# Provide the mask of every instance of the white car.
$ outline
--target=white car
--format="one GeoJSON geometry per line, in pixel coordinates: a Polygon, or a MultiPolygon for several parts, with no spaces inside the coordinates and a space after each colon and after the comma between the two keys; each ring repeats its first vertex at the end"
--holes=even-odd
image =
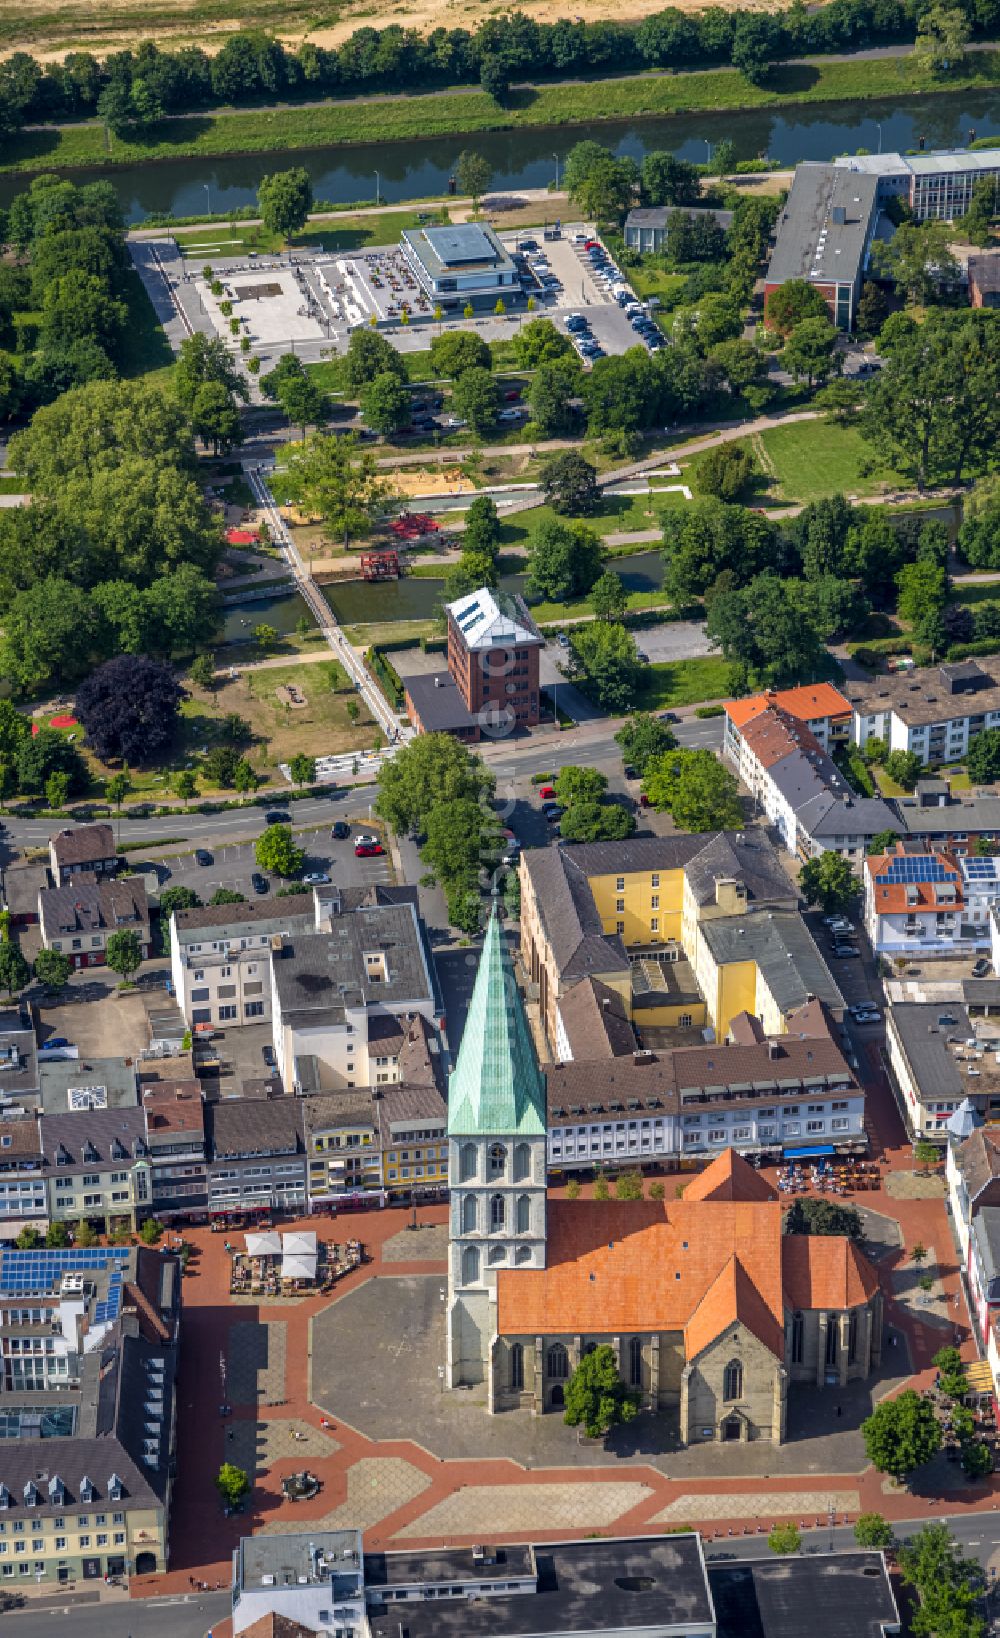
{"type": "Polygon", "coordinates": [[[378,835],[367,833],[359,833],[353,837],[354,846],[373,846],[380,845],[381,840],[378,835]]]}
{"type": "Polygon", "coordinates": [[[517,408],[506,408],[498,412],[497,420],[501,423],[515,423],[521,420],[524,411],[517,408]]]}
{"type": "Polygon", "coordinates": [[[302,880],[304,885],[312,886],[326,884],[330,883],[330,878],[328,874],[324,872],[312,872],[303,876],[302,880]]]}

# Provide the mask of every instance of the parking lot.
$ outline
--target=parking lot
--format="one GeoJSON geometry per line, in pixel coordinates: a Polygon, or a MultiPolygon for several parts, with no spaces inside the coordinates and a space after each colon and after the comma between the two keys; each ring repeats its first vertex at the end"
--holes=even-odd
{"type": "MultiPolygon", "coordinates": [[[[211,864],[200,865],[193,853],[180,855],[157,855],[152,852],[141,860],[133,859],[134,868],[141,870],[144,863],[158,863],[162,886],[189,885],[206,904],[218,888],[225,888],[241,892],[248,898],[257,898],[250,879],[258,871],[252,844],[227,844],[206,850],[211,864]]],[[[334,840],[328,824],[302,832],[295,831],[295,840],[306,852],[303,874],[324,873],[340,886],[366,886],[395,880],[389,854],[365,858],[355,857],[353,839],[334,840]]],[[[351,824],[352,838],[360,834],[375,834],[376,828],[366,818],[351,824]]],[[[271,893],[293,884],[260,871],[268,881],[271,893]]]]}

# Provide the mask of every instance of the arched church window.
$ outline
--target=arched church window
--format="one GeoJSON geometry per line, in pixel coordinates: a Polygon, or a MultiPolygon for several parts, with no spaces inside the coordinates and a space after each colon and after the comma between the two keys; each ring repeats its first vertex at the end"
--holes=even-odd
{"type": "Polygon", "coordinates": [[[459,1171],[460,1175],[460,1181],[465,1182],[473,1180],[477,1173],[477,1152],[476,1145],[472,1143],[466,1143],[461,1146],[459,1171]]]}
{"type": "Polygon", "coordinates": [[[490,1206],[490,1227],[492,1232],[502,1231],[505,1227],[506,1221],[506,1204],[505,1197],[501,1194],[496,1194],[491,1197],[490,1206]]]}
{"type": "Polygon", "coordinates": [[[546,1373],[549,1378],[557,1380],[565,1380],[569,1374],[569,1360],[568,1353],[564,1345],[560,1343],[554,1343],[548,1348],[546,1356],[546,1373]]]}
{"type": "Polygon", "coordinates": [[[463,1233],[475,1232],[478,1226],[478,1202],[475,1195],[467,1195],[462,1199],[461,1216],[461,1225],[463,1233]]]}
{"type": "Polygon", "coordinates": [[[491,1178],[498,1178],[504,1175],[507,1163],[507,1149],[503,1144],[495,1143],[490,1146],[489,1153],[489,1174],[491,1178]]]}
{"type": "Polygon", "coordinates": [[[524,1385],[524,1365],[523,1346],[519,1343],[514,1343],[510,1350],[510,1387],[512,1391],[522,1390],[524,1385]]]}
{"type": "Polygon", "coordinates": [[[520,1235],[530,1232],[531,1218],[531,1203],[529,1195],[521,1195],[517,1197],[516,1208],[516,1230],[520,1235]]]}
{"type": "Polygon", "coordinates": [[[529,1146],[525,1143],[520,1143],[515,1146],[514,1153],[514,1182],[522,1182],[530,1179],[531,1171],[531,1154],[529,1146]]]}
{"type": "Polygon", "coordinates": [[[724,1377],[724,1400],[729,1401],[742,1399],[743,1387],[743,1367],[741,1361],[733,1360],[726,1367],[724,1377]]]}
{"type": "Polygon", "coordinates": [[[472,1285],[478,1282],[480,1274],[480,1260],[478,1248],[471,1246],[464,1249],[462,1261],[462,1277],[464,1285],[472,1285]]]}
{"type": "Polygon", "coordinates": [[[640,1389],[642,1385],[642,1340],[638,1337],[632,1337],[629,1343],[629,1385],[640,1389]]]}

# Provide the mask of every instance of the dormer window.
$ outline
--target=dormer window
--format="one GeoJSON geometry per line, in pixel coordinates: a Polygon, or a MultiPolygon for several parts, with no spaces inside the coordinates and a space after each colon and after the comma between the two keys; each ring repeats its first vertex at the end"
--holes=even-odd
{"type": "Polygon", "coordinates": [[[0,1510],[5,1510],[9,1509],[11,1502],[11,1494],[6,1485],[0,1483],[0,1510]]]}
{"type": "Polygon", "coordinates": [[[108,1490],[109,1499],[116,1502],[122,1500],[124,1492],[123,1482],[117,1474],[113,1473],[109,1481],[108,1490]]]}
{"type": "Polygon", "coordinates": [[[62,1505],[64,1498],[64,1487],[63,1482],[58,1475],[53,1475],[48,1484],[48,1498],[50,1503],[56,1505],[62,1505]]]}
{"type": "Polygon", "coordinates": [[[24,1487],[23,1496],[25,1505],[29,1507],[35,1506],[38,1501],[38,1491],[33,1481],[28,1481],[24,1487]]]}
{"type": "Polygon", "coordinates": [[[85,1475],[81,1482],[80,1489],[80,1501],[86,1503],[90,1503],[95,1500],[96,1494],[92,1481],[85,1475]]]}

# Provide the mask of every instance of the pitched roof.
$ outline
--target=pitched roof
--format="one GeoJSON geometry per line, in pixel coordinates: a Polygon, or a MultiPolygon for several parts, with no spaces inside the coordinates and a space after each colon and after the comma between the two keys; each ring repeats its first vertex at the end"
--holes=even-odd
{"type": "Polygon", "coordinates": [[[778,1358],[783,1357],[783,1315],[777,1315],[768,1305],[738,1254],[733,1254],[698,1305],[685,1328],[685,1354],[688,1361],[693,1360],[731,1324],[742,1323],[778,1358]]]}
{"type": "Polygon", "coordinates": [[[497,645],[543,645],[544,641],[523,599],[518,595],[481,588],[445,606],[447,617],[455,624],[468,649],[479,651],[497,645]]]}
{"type": "Polygon", "coordinates": [[[803,722],[818,720],[822,718],[845,718],[851,716],[851,703],[830,683],[819,683],[754,695],[725,702],[726,713],[735,726],[740,728],[764,710],[774,706],[803,722]]]}
{"type": "MultiPolygon", "coordinates": [[[[508,1270],[498,1274],[498,1330],[506,1335],[684,1329],[730,1260],[738,1255],[749,1283],[757,1288],[762,1306],[773,1316],[773,1336],[780,1337],[783,1320],[781,1277],[781,1207],[773,1200],[705,1201],[683,1199],[666,1202],[550,1201],[548,1209],[548,1266],[543,1270],[508,1270]]],[[[740,1283],[741,1313],[752,1309],[749,1295],[740,1283]]],[[[756,1328],[769,1331],[757,1308],[753,1308],[756,1328]]],[[[696,1335],[704,1335],[711,1308],[703,1314],[696,1335]]]]}
{"type": "Polygon", "coordinates": [[[148,924],[149,914],[145,885],[139,877],[112,879],[94,877],[90,872],[80,872],[64,886],[40,890],[38,897],[39,912],[46,936],[148,924]]]}
{"type": "Polygon", "coordinates": [[[866,893],[871,892],[872,903],[877,914],[896,914],[930,908],[960,910],[964,904],[962,875],[958,859],[948,851],[922,852],[919,844],[899,841],[885,853],[865,858],[866,893]]]}
{"type": "Polygon", "coordinates": [[[612,1058],[630,1054],[636,1050],[637,1040],[625,1004],[620,994],[594,976],[577,981],[559,1000],[558,1009],[566,1036],[574,1059],[612,1058]]]}
{"type": "Polygon", "coordinates": [[[108,823],[96,823],[63,829],[50,838],[50,846],[57,865],[82,863],[116,857],[117,853],[112,825],[108,823]]]}
{"type": "Polygon", "coordinates": [[[729,1147],[719,1155],[685,1187],[684,1196],[685,1201],[775,1201],[778,1197],[772,1186],[733,1149],[729,1147]]]}
{"type": "Polygon", "coordinates": [[[539,1068],[530,1029],[495,909],[488,927],[455,1068],[449,1082],[449,1133],[454,1135],[507,1134],[543,1134],[546,1130],[546,1081],[539,1068]]]}
{"type": "Polygon", "coordinates": [[[315,1629],[275,1611],[269,1611],[242,1630],[241,1638],[316,1638],[315,1629]]]}
{"type": "Polygon", "coordinates": [[[956,1162],[962,1174],[970,1201],[974,1201],[990,1182],[1000,1177],[1000,1127],[980,1127],[958,1146],[955,1152],[956,1162]]]}
{"type": "Polygon", "coordinates": [[[275,1099],[234,1099],[205,1105],[206,1132],[214,1160],[272,1154],[300,1154],[304,1151],[302,1099],[284,1097],[275,1099]]]}
{"type": "Polygon", "coordinates": [[[846,1309],[865,1302],[878,1289],[878,1278],[874,1268],[854,1242],[845,1236],[784,1235],[782,1246],[782,1267],[786,1300],[792,1309],[846,1309]]]}

